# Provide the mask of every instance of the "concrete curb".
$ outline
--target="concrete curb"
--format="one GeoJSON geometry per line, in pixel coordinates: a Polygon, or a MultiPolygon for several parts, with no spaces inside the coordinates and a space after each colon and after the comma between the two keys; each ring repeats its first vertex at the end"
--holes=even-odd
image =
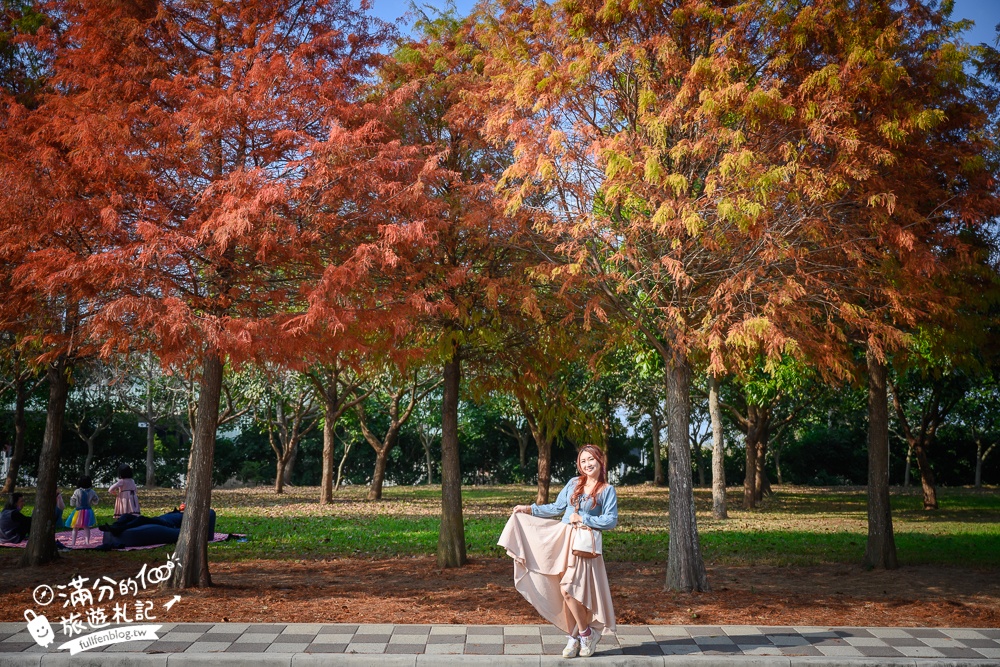
{"type": "Polygon", "coordinates": [[[570,662],[558,656],[518,656],[430,655],[294,654],[267,655],[263,654],[127,654],[85,653],[72,656],[68,654],[21,653],[0,655],[0,667],[210,667],[251,664],[262,667],[422,667],[442,666],[501,667],[564,667],[579,663],[602,667],[676,667],[680,665],[692,665],[700,667],[789,667],[802,665],[808,667],[981,667],[1000,664],[997,660],[957,660],[933,658],[854,658],[755,656],[599,656],[570,662]]]}

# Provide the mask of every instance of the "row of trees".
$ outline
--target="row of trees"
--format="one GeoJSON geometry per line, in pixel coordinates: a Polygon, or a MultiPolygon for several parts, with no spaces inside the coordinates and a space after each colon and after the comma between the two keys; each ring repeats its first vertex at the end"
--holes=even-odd
{"type": "MultiPolygon", "coordinates": [[[[742,503],[751,508],[768,492],[771,482],[815,485],[864,484],[866,472],[864,395],[853,385],[824,386],[806,369],[789,361],[776,372],[727,377],[720,387],[725,454],[724,477],[732,485],[746,479],[748,445],[752,447],[755,494],[744,495],[742,503]]],[[[133,467],[144,487],[181,486],[187,470],[191,425],[187,407],[197,402],[193,383],[160,372],[157,365],[112,368],[100,363],[92,368],[77,368],[68,398],[59,480],[63,486],[73,484],[81,472],[109,485],[123,461],[133,467]]],[[[1000,435],[1000,393],[990,373],[958,368],[930,377],[890,370],[903,412],[890,411],[890,480],[896,484],[920,483],[973,486],[1000,479],[1000,459],[992,455],[1000,435]],[[930,466],[921,471],[913,451],[914,435],[920,436],[930,466]]],[[[245,367],[224,377],[227,415],[213,465],[214,483],[272,484],[278,494],[288,485],[319,486],[323,467],[322,398],[307,375],[245,367]]],[[[573,476],[573,454],[581,436],[599,442],[609,454],[614,483],[665,483],[661,439],[665,419],[655,377],[634,373],[634,360],[621,353],[603,357],[596,368],[581,367],[550,390],[555,398],[545,407],[561,421],[554,423],[549,470],[553,484],[573,476]],[[636,403],[635,390],[644,376],[650,403],[636,403]]],[[[335,492],[342,484],[365,485],[375,500],[383,484],[433,483],[439,479],[440,388],[429,380],[409,408],[411,384],[393,385],[409,377],[374,377],[363,385],[364,400],[337,420],[334,444],[335,492]]],[[[530,423],[543,419],[529,408],[526,413],[513,395],[496,392],[460,401],[459,422],[463,484],[538,483],[538,451],[530,423]]],[[[38,448],[44,426],[44,388],[38,383],[20,409],[21,429],[14,428],[19,413],[10,409],[0,423],[0,439],[13,450],[4,488],[31,482],[37,471],[38,448]]],[[[711,486],[712,432],[707,407],[707,387],[695,385],[692,396],[692,471],[696,486],[711,486]]],[[[536,497],[541,503],[552,497],[543,477],[536,497]]],[[[7,398],[14,409],[15,395],[8,383],[7,398]]]]}
{"type": "MultiPolygon", "coordinates": [[[[7,296],[0,317],[15,378],[44,367],[49,396],[38,470],[38,515],[51,517],[66,404],[74,372],[92,359],[127,355],[153,359],[193,383],[187,509],[178,544],[177,586],[208,585],[207,528],[216,433],[226,417],[225,367],[301,373],[322,403],[324,439],[321,503],[331,500],[336,423],[355,409],[365,438],[384,459],[416,399],[440,382],[442,512],[437,561],[444,567],[465,563],[457,410],[462,390],[514,396],[538,446],[538,486],[549,485],[553,439],[596,440],[610,431],[612,397],[596,373],[580,381],[574,376],[622,349],[632,360],[636,397],[664,399],[671,495],[667,586],[687,591],[708,588],[694,514],[690,438],[692,378],[705,377],[718,471],[723,453],[720,389],[725,377],[781,376],[783,364],[798,363],[829,383],[868,380],[869,566],[895,567],[888,484],[888,360],[920,351],[949,364],[950,341],[971,339],[962,324],[991,314],[963,285],[993,285],[991,222],[996,213],[995,51],[963,45],[958,25],[939,9],[917,0],[888,3],[847,0],[718,3],[696,0],[482,4],[466,22],[447,14],[423,19],[417,39],[395,39],[390,29],[343,0],[246,0],[208,5],[177,0],[53,0],[38,6],[7,2],[2,74],[5,109],[0,126],[0,278],[7,296]],[[372,377],[386,378],[392,424],[383,434],[368,427],[364,403],[372,377]],[[592,384],[606,407],[597,421],[577,418],[578,388],[592,384]]],[[[752,501],[765,487],[761,402],[747,404],[746,497],[752,501]]],[[[274,391],[264,391],[260,411],[280,457],[292,440],[274,391]]],[[[44,531],[33,532],[24,560],[31,565],[54,557],[44,531]]],[[[724,513],[724,488],[715,480],[715,508],[724,513]]]]}

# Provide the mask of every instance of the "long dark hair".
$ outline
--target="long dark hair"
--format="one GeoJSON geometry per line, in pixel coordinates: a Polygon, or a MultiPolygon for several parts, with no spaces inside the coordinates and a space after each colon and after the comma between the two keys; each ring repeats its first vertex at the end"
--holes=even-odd
{"type": "Polygon", "coordinates": [[[579,475],[576,486],[571,496],[570,504],[577,508],[584,493],[584,488],[586,484],[587,476],[582,469],[580,462],[581,458],[584,453],[589,453],[596,459],[600,467],[600,471],[598,477],[598,482],[592,494],[592,508],[596,508],[597,504],[597,497],[607,484],[607,478],[606,459],[604,453],[596,445],[588,444],[580,448],[577,457],[577,467],[579,475]]]}

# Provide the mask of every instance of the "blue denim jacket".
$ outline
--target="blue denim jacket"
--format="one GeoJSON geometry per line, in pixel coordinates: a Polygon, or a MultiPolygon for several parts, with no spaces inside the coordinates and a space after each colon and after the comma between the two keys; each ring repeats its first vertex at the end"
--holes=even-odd
{"type": "Polygon", "coordinates": [[[554,518],[562,514],[562,523],[569,523],[571,515],[577,510],[584,525],[597,530],[611,530],[617,525],[618,517],[617,496],[614,488],[610,485],[605,486],[598,495],[596,507],[593,506],[593,500],[588,496],[581,496],[579,510],[569,503],[579,477],[570,480],[561,491],[554,503],[542,505],[532,504],[531,509],[532,515],[547,518],[554,518]]]}

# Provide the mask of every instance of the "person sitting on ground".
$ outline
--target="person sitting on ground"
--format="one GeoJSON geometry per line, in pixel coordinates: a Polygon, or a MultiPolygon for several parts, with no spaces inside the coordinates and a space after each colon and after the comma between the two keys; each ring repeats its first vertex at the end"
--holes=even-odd
{"type": "Polygon", "coordinates": [[[3,509],[0,513],[0,542],[11,543],[20,543],[25,539],[30,531],[31,523],[31,518],[23,515],[21,511],[24,507],[25,501],[22,492],[9,493],[8,499],[3,509]]]}

